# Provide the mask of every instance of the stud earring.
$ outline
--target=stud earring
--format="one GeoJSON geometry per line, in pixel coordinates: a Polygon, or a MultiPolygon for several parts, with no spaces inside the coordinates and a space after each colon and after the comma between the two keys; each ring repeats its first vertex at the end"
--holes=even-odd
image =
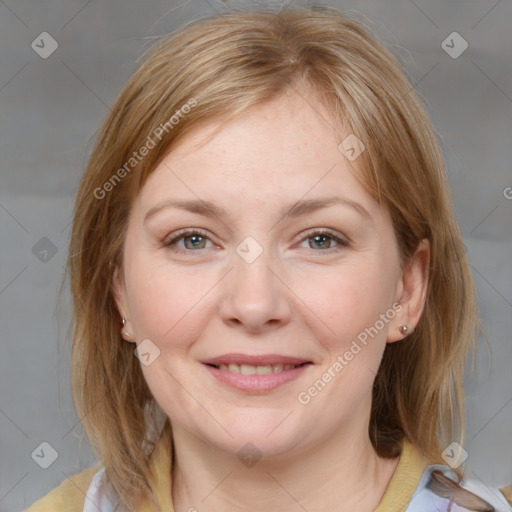
{"type": "Polygon", "coordinates": [[[121,327],[122,327],[121,331],[124,338],[128,338],[130,335],[130,334],[126,328],[125,330],[126,320],[123,318],[121,322],[121,327]]]}
{"type": "Polygon", "coordinates": [[[406,335],[409,329],[410,328],[406,325],[403,325],[399,327],[399,331],[400,331],[402,335],[406,335]]]}

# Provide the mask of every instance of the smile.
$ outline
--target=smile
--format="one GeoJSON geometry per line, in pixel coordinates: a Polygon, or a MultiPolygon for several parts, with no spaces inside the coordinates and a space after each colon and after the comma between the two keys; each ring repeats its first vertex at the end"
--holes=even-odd
{"type": "Polygon", "coordinates": [[[241,354],[226,354],[226,355],[202,361],[203,367],[219,382],[231,388],[250,394],[260,394],[267,393],[279,387],[296,379],[311,366],[314,366],[312,362],[307,360],[288,356],[273,355],[253,356],[241,354]]]}
{"type": "Polygon", "coordinates": [[[291,370],[302,365],[293,365],[289,364],[283,365],[275,364],[277,365],[258,365],[258,366],[243,364],[242,365],[236,364],[221,364],[217,366],[213,365],[222,371],[228,371],[232,373],[236,373],[246,375],[265,375],[282,372],[284,370],[291,370]]]}

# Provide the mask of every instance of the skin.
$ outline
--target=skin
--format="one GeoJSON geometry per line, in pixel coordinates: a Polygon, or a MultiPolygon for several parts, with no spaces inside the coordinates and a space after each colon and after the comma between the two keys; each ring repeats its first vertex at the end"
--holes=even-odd
{"type": "Polygon", "coordinates": [[[429,249],[425,240],[403,270],[399,267],[398,248],[389,214],[356,180],[358,160],[351,162],[337,149],[342,139],[333,130],[329,115],[310,90],[300,96],[291,91],[260,107],[217,133],[209,143],[203,142],[215,125],[204,126],[182,140],[153,172],[132,205],[124,248],[124,267],[115,270],[114,285],[118,309],[126,321],[123,338],[137,344],[149,338],[161,352],[149,366],[141,366],[150,390],[172,422],[176,463],[172,470],[174,507],[179,512],[195,507],[202,511],[242,511],[250,503],[252,511],[372,511],[377,507],[399,461],[377,457],[368,436],[372,386],[386,343],[403,342],[400,325],[417,326],[425,301],[429,249]],[[268,393],[250,394],[221,384],[207,371],[201,360],[233,352],[255,355],[280,354],[301,357],[314,362],[298,378],[268,393]],[[352,341],[398,301],[403,309],[306,405],[297,402],[298,393],[306,390],[349,348],[352,341]],[[334,195],[355,201],[367,209],[368,219],[350,206],[335,205],[295,218],[279,215],[279,210],[302,199],[326,198],[334,195]],[[168,199],[216,201],[226,212],[226,217],[208,216],[166,207],[143,222],[147,212],[168,199]],[[264,250],[254,262],[248,264],[235,250],[247,236],[252,236],[264,250]],[[263,456],[252,468],[241,463],[236,454],[250,441],[263,456]],[[184,228],[206,230],[207,238],[190,236],[166,246],[173,234],[184,228]],[[306,232],[314,228],[327,228],[350,245],[338,244],[333,238],[315,238],[306,232]]]}

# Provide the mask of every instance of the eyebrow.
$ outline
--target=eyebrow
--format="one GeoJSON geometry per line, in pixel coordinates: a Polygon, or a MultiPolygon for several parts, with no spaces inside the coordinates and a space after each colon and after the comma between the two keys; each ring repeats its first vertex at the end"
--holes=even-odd
{"type": "MultiPolygon", "coordinates": [[[[373,220],[370,214],[360,203],[339,196],[319,199],[300,200],[292,204],[281,209],[279,213],[279,218],[288,217],[294,218],[306,215],[323,208],[336,205],[341,205],[350,207],[368,220],[373,220]]],[[[227,211],[215,201],[199,200],[167,200],[150,209],[145,216],[144,223],[150,218],[163,209],[171,208],[182,209],[197,214],[209,217],[227,217],[227,211]]]]}

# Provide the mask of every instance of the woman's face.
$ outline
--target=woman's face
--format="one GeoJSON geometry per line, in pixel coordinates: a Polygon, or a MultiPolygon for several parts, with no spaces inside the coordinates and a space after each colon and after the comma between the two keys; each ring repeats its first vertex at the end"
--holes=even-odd
{"type": "Polygon", "coordinates": [[[249,442],[265,455],[300,452],[336,435],[367,436],[372,386],[386,343],[403,339],[398,327],[403,324],[414,326],[420,314],[422,288],[418,267],[405,274],[400,269],[397,245],[390,217],[354,178],[358,162],[350,148],[353,139],[347,139],[344,155],[326,109],[310,94],[307,101],[291,93],[258,108],[220,132],[208,144],[202,144],[213,126],[199,129],[172,151],[151,175],[132,206],[124,248],[124,269],[115,275],[116,300],[130,333],[125,339],[137,342],[143,373],[153,395],[175,426],[214,446],[236,453],[249,442]]]}

